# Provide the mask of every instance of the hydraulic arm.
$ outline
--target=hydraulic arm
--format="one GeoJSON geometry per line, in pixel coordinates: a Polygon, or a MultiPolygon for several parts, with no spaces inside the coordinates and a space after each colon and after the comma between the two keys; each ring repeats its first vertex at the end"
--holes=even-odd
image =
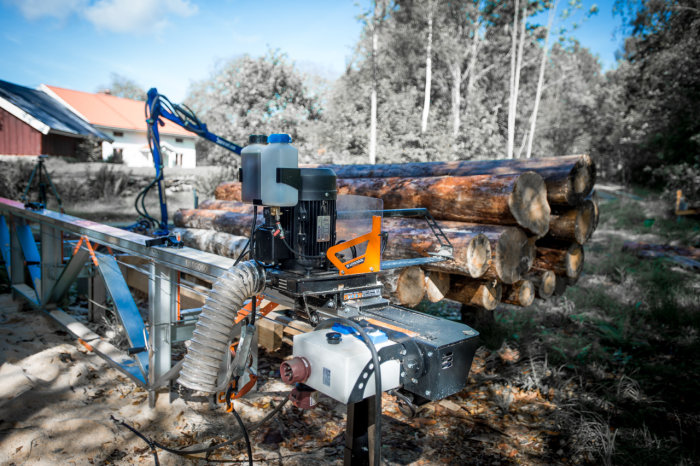
{"type": "Polygon", "coordinates": [[[163,183],[164,179],[163,154],[160,142],[159,126],[163,126],[166,119],[199,136],[240,155],[242,148],[234,143],[210,132],[205,124],[201,122],[189,107],[172,103],[168,98],[158,93],[157,88],[152,88],[148,91],[145,110],[148,133],[148,142],[156,172],[155,177],[151,183],[143,190],[138,195],[135,203],[136,209],[141,217],[141,223],[149,230],[156,228],[153,232],[154,236],[169,236],[167,202],[163,183]],[[160,222],[148,214],[145,204],[145,197],[154,186],[157,186],[160,206],[160,222]]]}

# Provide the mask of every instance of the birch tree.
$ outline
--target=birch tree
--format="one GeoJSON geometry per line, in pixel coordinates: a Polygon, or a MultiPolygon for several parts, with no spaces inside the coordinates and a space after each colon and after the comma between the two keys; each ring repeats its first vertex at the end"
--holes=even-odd
{"type": "Polygon", "coordinates": [[[542,52],[542,58],[540,64],[539,74],[537,87],[532,115],[530,119],[530,127],[528,133],[528,140],[527,145],[526,158],[531,158],[532,148],[536,126],[537,116],[544,81],[545,67],[547,59],[549,38],[555,15],[558,4],[558,0],[555,1],[549,12],[544,44],[542,52]]]}
{"type": "Polygon", "coordinates": [[[426,53],[426,63],[425,82],[424,99],[421,123],[421,133],[426,133],[428,121],[431,100],[430,100],[432,76],[432,50],[433,30],[434,0],[429,0],[428,5],[428,29],[426,53]]]}
{"type": "Polygon", "coordinates": [[[375,0],[374,5],[374,9],[371,28],[372,42],[371,63],[372,61],[372,86],[370,100],[370,123],[369,146],[369,163],[372,164],[376,163],[377,133],[377,90],[378,86],[377,65],[377,56],[379,48],[379,31],[382,19],[385,14],[385,0],[375,0]]]}

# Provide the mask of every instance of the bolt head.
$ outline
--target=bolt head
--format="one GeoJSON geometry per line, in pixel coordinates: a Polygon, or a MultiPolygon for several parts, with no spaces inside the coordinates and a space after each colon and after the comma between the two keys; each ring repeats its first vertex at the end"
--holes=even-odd
{"type": "Polygon", "coordinates": [[[413,384],[417,384],[418,382],[419,381],[415,378],[412,378],[411,381],[413,384]]]}
{"type": "Polygon", "coordinates": [[[426,390],[425,392],[425,396],[430,396],[431,392],[430,390],[426,390]]]}

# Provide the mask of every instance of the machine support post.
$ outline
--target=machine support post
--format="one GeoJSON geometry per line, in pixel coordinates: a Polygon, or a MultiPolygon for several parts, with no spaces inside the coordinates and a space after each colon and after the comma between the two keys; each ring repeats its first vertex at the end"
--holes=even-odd
{"type": "Polygon", "coordinates": [[[60,230],[48,224],[43,223],[40,225],[41,249],[41,290],[36,290],[41,302],[47,304],[50,300],[50,295],[59,276],[62,268],[62,239],[60,230]]]}
{"type": "Polygon", "coordinates": [[[151,279],[149,283],[149,364],[148,385],[149,407],[155,408],[157,383],[171,368],[171,348],[172,340],[171,335],[172,323],[176,320],[177,304],[177,272],[156,262],[151,262],[151,279]]]}
{"type": "MultiPolygon", "coordinates": [[[[24,264],[21,246],[18,235],[16,231],[16,225],[23,224],[24,220],[18,217],[10,215],[9,220],[10,226],[9,230],[10,238],[10,277],[12,285],[24,284],[24,264]]],[[[13,297],[16,297],[16,293],[13,289],[13,297]]]]}
{"type": "Polygon", "coordinates": [[[357,403],[348,403],[347,408],[346,433],[346,441],[344,455],[344,464],[347,466],[366,466],[374,464],[374,431],[376,423],[375,396],[371,396],[357,403]]]}

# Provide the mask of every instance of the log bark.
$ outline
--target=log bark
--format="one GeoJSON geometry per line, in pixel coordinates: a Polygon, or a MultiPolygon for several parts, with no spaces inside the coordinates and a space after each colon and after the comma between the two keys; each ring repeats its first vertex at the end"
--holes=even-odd
{"type": "MultiPolygon", "coordinates": [[[[249,214],[253,214],[253,205],[235,201],[230,201],[214,199],[210,199],[202,202],[198,205],[198,209],[203,210],[219,210],[242,213],[249,214]]],[[[262,207],[259,207],[258,212],[262,212],[262,207]]]]}
{"type": "MultiPolygon", "coordinates": [[[[488,239],[480,233],[482,226],[475,225],[476,230],[472,230],[470,226],[454,222],[441,222],[441,226],[454,248],[453,260],[432,264],[430,270],[479,277],[484,274],[489,267],[491,256],[491,245],[488,239]]],[[[429,252],[438,252],[438,242],[424,220],[414,219],[388,218],[383,220],[383,230],[389,233],[388,244],[383,256],[384,259],[402,259],[419,256],[427,256],[429,252]]],[[[252,215],[243,213],[220,210],[194,209],[181,209],[176,212],[173,218],[175,225],[179,227],[208,229],[215,230],[242,236],[249,236],[252,215]]],[[[226,201],[217,201],[210,206],[236,209],[243,204],[226,201]]],[[[343,229],[343,222],[338,222],[337,237],[342,238],[348,236],[343,229]]],[[[509,266],[506,262],[502,267],[499,261],[499,266],[507,271],[509,266]]],[[[506,242],[505,237],[500,243],[506,242]]],[[[506,229],[516,229],[507,226],[506,229]]],[[[258,220],[262,222],[260,214],[258,220]]]]}
{"type": "MultiPolygon", "coordinates": [[[[177,227],[188,228],[208,229],[240,236],[250,237],[253,214],[247,214],[220,210],[192,209],[181,209],[176,211],[173,217],[173,222],[177,227]]],[[[259,214],[258,223],[262,222],[262,216],[259,214]]]]}
{"type": "Polygon", "coordinates": [[[450,290],[447,295],[447,298],[467,305],[481,307],[488,310],[494,310],[501,300],[502,294],[502,284],[496,280],[491,280],[485,281],[456,276],[452,276],[452,280],[450,290]]]}
{"type": "Polygon", "coordinates": [[[503,297],[502,302],[519,306],[526,307],[530,306],[534,302],[535,294],[535,289],[533,284],[530,280],[524,279],[526,280],[521,280],[511,285],[507,285],[503,287],[503,297]]]}
{"type": "Polygon", "coordinates": [[[582,246],[576,243],[572,243],[567,249],[559,249],[537,246],[537,256],[533,268],[537,270],[551,270],[558,276],[567,277],[575,280],[580,274],[583,268],[584,258],[584,252],[582,246]]]}
{"type": "Polygon", "coordinates": [[[589,195],[595,183],[596,175],[595,165],[589,155],[584,155],[508,160],[457,161],[453,162],[423,162],[395,164],[360,165],[315,165],[333,169],[339,178],[422,177],[449,176],[467,176],[489,174],[496,175],[518,173],[529,170],[534,171],[542,176],[547,186],[548,199],[551,204],[576,205],[589,195]]]}
{"type": "Polygon", "coordinates": [[[438,302],[444,299],[449,291],[450,287],[450,275],[446,273],[434,271],[428,271],[425,275],[425,295],[428,300],[433,303],[438,302]]]}
{"type": "Polygon", "coordinates": [[[220,232],[212,230],[189,228],[174,228],[173,233],[178,234],[185,245],[192,248],[231,258],[237,258],[247,243],[248,238],[220,232]]]}
{"type": "Polygon", "coordinates": [[[413,307],[421,302],[426,292],[425,275],[423,271],[418,267],[410,267],[378,275],[379,279],[383,286],[383,295],[393,302],[404,306],[413,307]]]}
{"type": "Polygon", "coordinates": [[[550,219],[550,226],[549,231],[546,237],[556,240],[571,242],[575,242],[582,245],[586,243],[594,231],[596,219],[595,218],[595,208],[593,202],[589,200],[584,200],[584,202],[578,206],[566,209],[557,210],[553,210],[550,219]]]}
{"type": "Polygon", "coordinates": [[[554,296],[563,296],[569,284],[569,280],[567,277],[563,276],[556,275],[555,286],[553,294],[554,296]]]}
{"type": "Polygon", "coordinates": [[[531,281],[535,289],[537,297],[544,299],[550,298],[554,292],[556,284],[556,276],[553,271],[545,270],[544,271],[532,272],[526,275],[526,278],[531,281]]]}
{"type": "Polygon", "coordinates": [[[594,215],[593,230],[594,232],[596,230],[599,222],[600,212],[600,204],[599,197],[595,189],[591,194],[586,200],[586,202],[591,202],[593,206],[594,211],[594,215]]]}
{"type": "MultiPolygon", "coordinates": [[[[541,177],[532,171],[517,174],[497,175],[483,175],[455,177],[395,178],[353,178],[337,180],[339,195],[348,194],[382,198],[385,209],[393,209],[417,207],[426,207],[436,219],[502,225],[519,225],[538,236],[543,236],[549,228],[550,207],[547,201],[547,189],[541,177]]],[[[217,187],[217,199],[240,201],[240,182],[228,182],[217,187]]]]}
{"type": "MultiPolygon", "coordinates": [[[[469,225],[456,222],[438,222],[441,228],[450,241],[454,249],[452,260],[431,264],[428,269],[443,272],[470,276],[476,278],[482,276],[489,267],[492,252],[491,245],[487,237],[480,232],[477,225],[469,225]]],[[[383,255],[383,259],[403,259],[413,257],[417,254],[421,256],[428,256],[428,252],[436,252],[438,248],[438,242],[424,220],[403,218],[385,218],[382,223],[382,230],[389,233],[387,247],[383,255]]],[[[342,226],[339,222],[339,235],[342,234],[342,226]]]]}

